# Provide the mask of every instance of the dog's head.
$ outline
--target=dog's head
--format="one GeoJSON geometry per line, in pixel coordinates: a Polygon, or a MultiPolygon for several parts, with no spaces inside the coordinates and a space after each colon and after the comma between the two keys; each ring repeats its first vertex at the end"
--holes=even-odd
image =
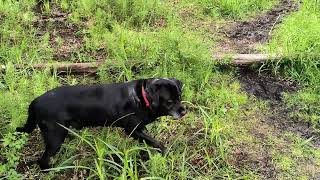
{"type": "Polygon", "coordinates": [[[185,108],[181,103],[182,86],[182,82],[176,79],[172,78],[162,78],[160,79],[151,79],[147,81],[146,90],[149,99],[151,103],[151,107],[153,111],[156,111],[156,113],[162,116],[165,115],[169,115],[173,116],[174,119],[179,119],[183,117],[186,113],[186,109],[185,108]]]}

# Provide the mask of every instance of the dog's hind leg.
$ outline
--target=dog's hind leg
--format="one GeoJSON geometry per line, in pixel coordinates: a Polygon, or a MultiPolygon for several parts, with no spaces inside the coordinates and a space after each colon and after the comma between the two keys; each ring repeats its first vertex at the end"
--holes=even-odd
{"type": "Polygon", "coordinates": [[[66,129],[57,125],[55,125],[54,128],[47,129],[49,128],[41,126],[40,127],[41,131],[45,144],[45,151],[42,156],[38,161],[39,165],[42,170],[50,168],[49,164],[50,158],[54,156],[59,150],[67,134],[68,133],[66,129]]]}

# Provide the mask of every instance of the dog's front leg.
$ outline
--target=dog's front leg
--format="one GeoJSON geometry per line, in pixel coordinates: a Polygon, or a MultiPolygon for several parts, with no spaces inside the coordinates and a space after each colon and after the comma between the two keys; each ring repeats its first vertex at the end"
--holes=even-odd
{"type": "Polygon", "coordinates": [[[143,142],[143,140],[149,145],[155,148],[161,149],[160,150],[160,152],[164,155],[166,153],[166,149],[165,146],[162,145],[161,142],[158,141],[149,135],[147,134],[142,130],[134,130],[136,131],[132,132],[132,137],[139,140],[141,142],[143,142]]]}

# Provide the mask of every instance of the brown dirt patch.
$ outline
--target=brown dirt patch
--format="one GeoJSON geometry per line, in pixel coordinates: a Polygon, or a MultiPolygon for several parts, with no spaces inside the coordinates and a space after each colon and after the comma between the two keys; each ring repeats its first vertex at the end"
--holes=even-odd
{"type": "Polygon", "coordinates": [[[259,16],[249,20],[243,21],[234,22],[226,27],[222,28],[220,31],[224,39],[219,43],[219,47],[221,47],[221,51],[227,52],[231,51],[235,51],[238,53],[257,53],[256,45],[267,42],[270,37],[270,33],[276,25],[282,22],[284,16],[298,9],[298,4],[291,0],[280,0],[279,4],[275,6],[275,7],[259,16]]]}
{"type": "Polygon", "coordinates": [[[240,67],[238,68],[239,76],[239,80],[242,86],[242,89],[248,93],[253,95],[258,98],[263,100],[267,100],[276,103],[281,101],[283,93],[290,92],[294,92],[298,90],[298,85],[294,82],[277,78],[271,75],[270,73],[266,72],[261,72],[253,70],[248,67],[240,67]]]}
{"type": "Polygon", "coordinates": [[[292,132],[296,134],[305,139],[312,138],[313,145],[320,148],[320,134],[309,123],[290,116],[291,112],[295,112],[295,109],[289,109],[286,105],[282,100],[283,93],[289,93],[296,92],[299,88],[297,84],[293,82],[286,80],[280,79],[270,75],[270,73],[260,73],[251,69],[247,67],[239,68],[239,79],[243,90],[259,99],[268,101],[270,106],[269,107],[269,112],[260,115],[267,117],[262,120],[262,122],[275,127],[283,131],[287,131],[292,132]]]}
{"type": "Polygon", "coordinates": [[[58,7],[56,5],[52,4],[51,10],[49,14],[42,12],[38,13],[38,19],[34,22],[34,26],[39,29],[38,34],[40,36],[42,36],[49,32],[50,40],[49,38],[51,48],[53,49],[53,59],[59,61],[68,60],[76,51],[82,47],[83,41],[83,36],[80,32],[80,27],[67,21],[69,14],[63,11],[58,7]]]}

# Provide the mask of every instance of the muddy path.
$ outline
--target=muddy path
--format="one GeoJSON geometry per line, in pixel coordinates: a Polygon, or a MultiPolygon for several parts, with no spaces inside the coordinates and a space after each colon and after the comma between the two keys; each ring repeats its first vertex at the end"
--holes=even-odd
{"type": "Polygon", "coordinates": [[[320,148],[320,136],[319,132],[315,129],[308,123],[302,120],[290,116],[290,114],[296,111],[296,109],[287,107],[283,99],[284,93],[292,93],[296,92],[301,88],[297,83],[276,77],[267,72],[260,73],[256,70],[251,69],[248,67],[239,67],[238,70],[239,77],[238,78],[241,84],[242,90],[249,94],[254,96],[258,99],[262,100],[267,101],[268,105],[268,112],[261,112],[264,117],[261,121],[273,127],[285,132],[286,131],[294,133],[300,137],[306,139],[310,139],[314,146],[320,148]]]}
{"type": "Polygon", "coordinates": [[[218,51],[229,52],[244,53],[249,54],[258,52],[256,46],[263,43],[267,42],[270,38],[271,32],[276,26],[282,22],[285,16],[297,10],[298,10],[299,5],[292,0],[280,0],[279,4],[270,10],[256,17],[251,18],[245,21],[239,21],[233,22],[219,30],[223,38],[218,47],[222,50],[218,51]]]}
{"type": "MultiPolygon", "coordinates": [[[[290,116],[290,113],[296,110],[287,108],[285,102],[283,102],[283,93],[293,93],[299,90],[299,87],[297,83],[286,80],[273,76],[271,72],[267,71],[261,73],[257,70],[250,69],[250,67],[243,66],[238,68],[238,79],[241,84],[242,90],[257,98],[269,102],[269,109],[270,113],[264,114],[267,118],[264,118],[264,122],[284,131],[292,132],[306,139],[313,138],[312,141],[316,147],[320,147],[320,136],[308,123],[290,116]]],[[[228,24],[219,31],[224,32],[224,37],[220,44],[224,53],[232,52],[237,53],[257,53],[256,45],[265,43],[271,38],[271,32],[277,25],[283,21],[284,17],[299,9],[299,4],[291,0],[280,0],[279,4],[268,11],[254,18],[244,21],[240,21],[228,24]]]]}
{"type": "Polygon", "coordinates": [[[45,12],[43,5],[39,4],[34,10],[36,14],[37,18],[33,23],[33,26],[39,29],[37,36],[40,38],[49,33],[49,43],[52,50],[52,59],[56,61],[70,61],[74,62],[91,61],[104,61],[106,57],[106,53],[101,50],[98,50],[94,52],[85,47],[85,34],[83,30],[87,28],[90,24],[87,20],[83,19],[83,21],[78,23],[71,22],[70,18],[71,14],[62,10],[55,2],[50,2],[50,13],[45,12]]]}
{"type": "MultiPolygon", "coordinates": [[[[274,161],[274,156],[273,152],[277,152],[281,154],[292,154],[291,149],[294,142],[287,137],[287,133],[291,133],[296,137],[302,138],[306,141],[310,141],[310,148],[320,148],[320,133],[308,123],[304,121],[291,116],[290,114],[297,110],[286,106],[284,99],[284,93],[295,93],[301,88],[297,83],[276,77],[272,76],[270,72],[260,72],[249,67],[238,67],[238,79],[241,85],[241,89],[251,96],[256,97],[253,99],[249,98],[249,105],[245,109],[254,109],[253,107],[256,101],[262,101],[267,104],[266,108],[257,109],[251,114],[244,117],[241,126],[245,126],[248,130],[249,136],[253,136],[254,141],[252,142],[241,141],[241,144],[236,144],[232,150],[232,154],[234,158],[234,162],[230,162],[240,169],[248,169],[257,172],[262,179],[280,179],[282,171],[274,161]]],[[[300,159],[296,166],[306,167],[310,167],[311,170],[303,170],[310,176],[315,177],[315,179],[320,178],[320,174],[318,173],[314,174],[318,168],[314,161],[309,159],[300,159]]]]}
{"type": "MultiPolygon", "coordinates": [[[[264,109],[259,109],[253,117],[249,116],[245,117],[247,124],[254,123],[249,120],[257,119],[254,126],[248,129],[250,133],[258,142],[254,144],[237,144],[232,151],[235,160],[232,164],[239,168],[248,168],[259,173],[263,179],[279,179],[279,171],[273,161],[273,156],[271,152],[275,150],[279,152],[287,151],[292,143],[286,139],[284,134],[288,132],[305,140],[310,140],[312,147],[320,148],[320,133],[308,123],[300,119],[292,117],[290,114],[298,110],[292,108],[288,108],[283,97],[284,93],[296,93],[301,87],[296,83],[279,77],[275,77],[270,71],[259,72],[259,70],[251,68],[247,66],[239,66],[237,69],[237,78],[240,82],[242,90],[259,101],[264,101],[268,106],[264,109]],[[277,139],[281,139],[286,143],[282,144],[276,144],[272,146],[268,145],[267,139],[271,136],[277,139]]],[[[223,27],[218,31],[223,38],[218,44],[218,48],[217,52],[222,53],[241,53],[250,54],[259,52],[257,47],[262,44],[266,43],[270,40],[272,31],[283,21],[284,17],[298,10],[299,4],[290,0],[280,0],[280,3],[270,10],[262,14],[245,21],[234,22],[223,27]]],[[[313,166],[313,162],[301,161],[302,166],[313,166]]],[[[248,100],[253,104],[252,100],[248,100]]]]}
{"type": "MultiPolygon", "coordinates": [[[[271,72],[266,71],[261,73],[257,70],[249,69],[251,68],[243,66],[238,68],[238,78],[244,91],[258,98],[269,102],[270,113],[264,115],[268,117],[264,119],[264,122],[285,131],[293,132],[305,139],[313,138],[312,141],[316,147],[320,147],[320,138],[318,133],[308,123],[290,116],[290,113],[295,111],[295,109],[289,109],[283,101],[283,93],[295,93],[299,88],[297,83],[286,80],[273,76],[271,72]]],[[[270,10],[263,14],[247,21],[237,22],[229,26],[222,28],[226,30],[226,38],[229,42],[225,45],[229,48],[234,48],[233,50],[238,53],[253,53],[257,52],[254,46],[258,43],[262,44],[267,42],[270,38],[271,32],[277,24],[281,23],[285,16],[293,12],[298,10],[299,5],[293,1],[289,0],[281,0],[280,3],[270,10]]]]}
{"type": "Polygon", "coordinates": [[[80,32],[81,27],[72,23],[68,22],[68,17],[71,15],[62,11],[59,7],[52,3],[50,9],[51,7],[50,13],[47,13],[43,10],[39,10],[40,7],[38,7],[36,13],[37,18],[32,25],[38,29],[37,37],[42,37],[48,34],[49,38],[50,47],[52,48],[53,52],[53,59],[55,60],[62,61],[70,59],[74,55],[76,54],[78,49],[82,48],[83,40],[83,36],[80,32]]]}

